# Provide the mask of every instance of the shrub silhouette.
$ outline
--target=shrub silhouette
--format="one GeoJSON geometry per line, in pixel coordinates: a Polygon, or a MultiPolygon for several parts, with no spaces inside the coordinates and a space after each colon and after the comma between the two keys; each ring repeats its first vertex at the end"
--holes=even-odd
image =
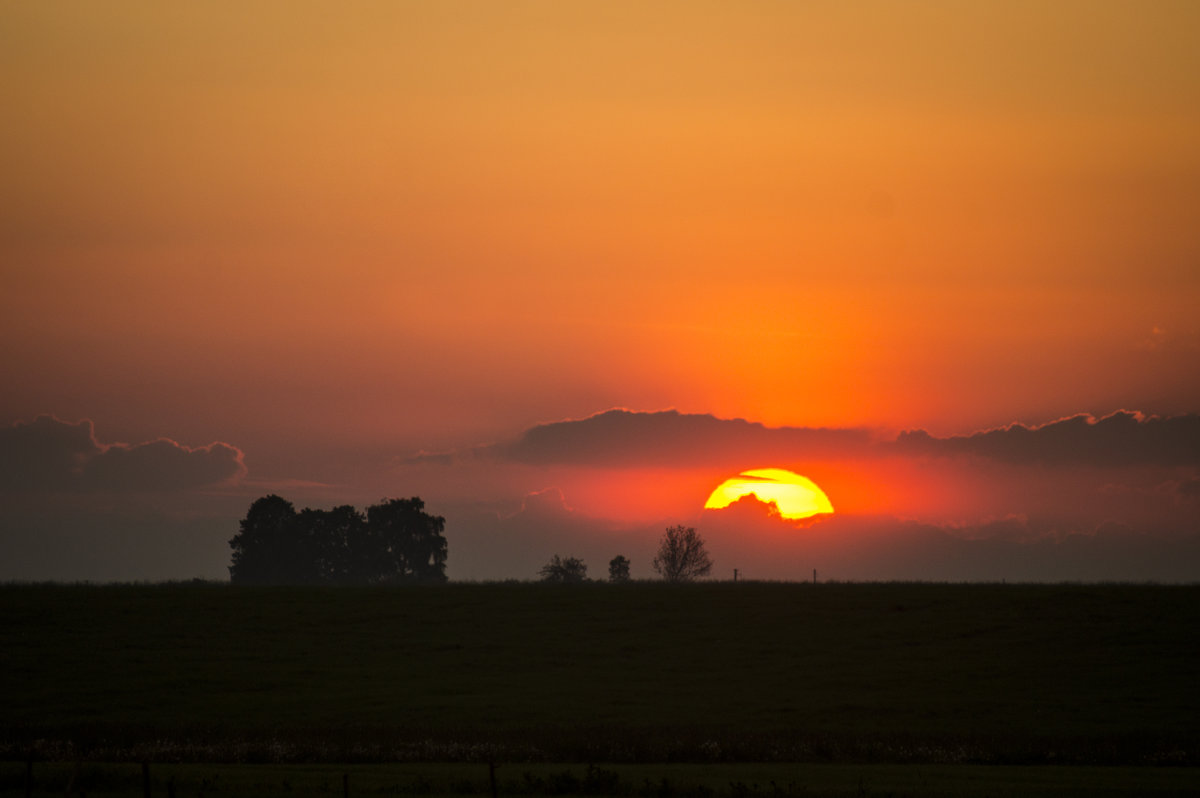
{"type": "Polygon", "coordinates": [[[627,582],[630,578],[630,560],[622,555],[618,555],[611,560],[609,564],[609,581],[613,583],[627,582]]]}
{"type": "Polygon", "coordinates": [[[578,583],[586,581],[587,566],[581,559],[573,557],[562,559],[556,553],[549,562],[540,569],[539,574],[542,582],[561,583],[578,583]]]}
{"type": "Polygon", "coordinates": [[[705,543],[694,527],[678,525],[667,528],[652,564],[653,570],[669,582],[687,582],[699,577],[707,575],[711,570],[713,564],[705,548],[705,543]]]}

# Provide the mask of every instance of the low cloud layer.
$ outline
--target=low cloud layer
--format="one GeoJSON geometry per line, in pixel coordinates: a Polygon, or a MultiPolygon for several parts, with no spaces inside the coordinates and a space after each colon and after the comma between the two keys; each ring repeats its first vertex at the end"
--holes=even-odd
{"type": "Polygon", "coordinates": [[[520,512],[510,515],[449,508],[447,530],[451,551],[449,570],[452,579],[535,579],[539,568],[554,555],[580,557],[587,565],[589,578],[605,579],[609,560],[619,554],[630,558],[634,578],[655,579],[650,563],[665,527],[678,523],[697,527],[715,561],[711,579],[731,579],[736,567],[742,579],[809,581],[815,569],[820,581],[901,580],[932,581],[1136,581],[1191,582],[1200,577],[1200,537],[1195,532],[1176,534],[1112,523],[1086,527],[1043,518],[1006,517],[969,525],[937,525],[882,515],[834,516],[806,523],[790,522],[771,515],[765,506],[753,501],[738,502],[726,509],[651,522],[620,524],[573,510],[556,489],[528,496],[520,512]]]}
{"type": "Polygon", "coordinates": [[[117,443],[107,444],[97,441],[91,420],[68,422],[44,414],[29,422],[19,422],[0,430],[0,491],[105,491],[109,492],[174,491],[210,486],[236,479],[245,473],[242,451],[221,441],[193,448],[165,438],[135,444],[117,443]]]}
{"type": "Polygon", "coordinates": [[[706,414],[686,414],[675,411],[639,412],[616,409],[581,419],[534,425],[514,441],[491,445],[456,455],[422,455],[414,462],[449,463],[468,455],[518,464],[605,467],[678,467],[717,466],[735,470],[739,463],[856,458],[886,455],[917,456],[972,456],[1017,465],[1086,465],[1104,467],[1152,466],[1173,467],[1200,465],[1200,414],[1160,417],[1122,410],[1099,418],[1084,413],[1034,427],[1020,424],[958,436],[938,438],[921,429],[903,432],[893,441],[876,440],[868,430],[794,427],[770,427],[740,419],[722,419],[706,414]]]}
{"type": "Polygon", "coordinates": [[[476,455],[522,464],[615,467],[629,466],[682,467],[710,466],[734,467],[741,461],[757,464],[764,458],[785,458],[839,456],[865,450],[871,442],[869,433],[863,430],[789,427],[771,428],[741,419],[720,419],[708,414],[684,414],[676,411],[642,412],[614,409],[585,418],[537,425],[524,432],[517,440],[475,450],[476,455]]]}
{"type": "MultiPolygon", "coordinates": [[[[1193,581],[1200,578],[1200,446],[1197,415],[1153,419],[1125,411],[1101,418],[1077,416],[1035,427],[1015,426],[945,439],[914,431],[886,441],[859,429],[767,428],[761,424],[674,412],[638,413],[616,409],[585,419],[538,425],[512,441],[439,458],[418,458],[350,496],[344,487],[295,483],[314,507],[359,502],[399,491],[421,495],[447,522],[451,579],[532,579],[553,555],[583,557],[593,578],[604,577],[611,557],[630,557],[636,578],[650,578],[654,548],[665,527],[679,522],[700,527],[719,565],[713,576],[770,579],[832,579],[1193,581]],[[798,464],[830,493],[838,514],[803,527],[769,518],[757,502],[742,502],[724,511],[701,511],[707,491],[740,468],[798,464]]],[[[9,505],[0,539],[1,578],[156,578],[198,575],[223,579],[229,539],[254,492],[276,489],[242,482],[235,491],[187,490],[230,482],[245,473],[240,450],[222,442],[194,449],[166,439],[134,444],[100,443],[90,421],[68,422],[46,416],[0,429],[0,489],[9,505]],[[140,541],[154,533],[188,548],[192,562],[162,553],[168,543],[143,548],[140,541]],[[107,553],[110,549],[128,554],[129,566],[107,553]]]]}
{"type": "Polygon", "coordinates": [[[1008,517],[967,525],[941,525],[885,516],[835,516],[801,527],[766,517],[760,508],[749,506],[705,513],[698,523],[707,532],[723,565],[743,568],[742,574],[755,578],[807,579],[815,568],[820,579],[860,580],[1039,581],[1138,581],[1193,582],[1200,576],[1200,536],[1195,531],[1177,532],[1105,522],[1093,527],[1045,518],[1008,517]]]}
{"type": "Polygon", "coordinates": [[[924,455],[972,455],[1016,464],[1089,465],[1108,467],[1151,465],[1170,467],[1200,465],[1200,415],[1191,414],[1169,417],[1145,417],[1137,412],[1118,411],[1098,419],[1085,413],[1034,427],[1017,424],[964,436],[937,438],[922,430],[901,433],[894,446],[902,453],[924,455]]]}
{"type": "Polygon", "coordinates": [[[594,573],[618,552],[634,559],[634,574],[647,578],[653,543],[665,525],[691,520],[704,530],[725,567],[764,579],[811,578],[812,568],[839,579],[1188,580],[1200,578],[1196,563],[1200,510],[1200,416],[1159,418],[1123,411],[1099,418],[1082,414],[1038,426],[1018,425],[961,436],[937,437],[918,430],[887,439],[854,429],[771,428],[750,422],[674,412],[638,413],[615,409],[586,419],[538,425],[511,441],[450,456],[444,462],[506,472],[533,465],[521,474],[562,488],[527,497],[523,511],[513,516],[463,515],[459,520],[462,557],[449,568],[453,578],[497,578],[505,574],[530,575],[553,554],[584,557],[594,573]],[[694,517],[718,472],[732,475],[742,466],[797,467],[827,490],[838,513],[803,530],[761,520],[758,507],[694,517]],[[638,513],[621,513],[625,504],[638,505],[638,513]],[[697,481],[691,494],[684,477],[697,481]]]}
{"type": "Polygon", "coordinates": [[[1193,534],[1169,535],[1109,523],[1087,529],[1074,529],[1043,519],[1002,519],[965,527],[936,525],[881,516],[835,516],[803,528],[786,528],[786,522],[757,518],[748,510],[739,514],[708,513],[698,524],[712,542],[712,549],[722,572],[738,566],[745,578],[808,580],[816,569],[820,579],[854,580],[981,581],[1140,581],[1191,582],[1200,577],[1200,536],[1193,534]]]}

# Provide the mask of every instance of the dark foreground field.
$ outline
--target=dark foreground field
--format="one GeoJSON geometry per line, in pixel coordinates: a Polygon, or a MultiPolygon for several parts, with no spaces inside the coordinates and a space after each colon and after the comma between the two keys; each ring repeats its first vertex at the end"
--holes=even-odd
{"type": "MultiPolygon", "coordinates": [[[[652,764],[576,765],[519,763],[502,765],[494,770],[496,797],[527,798],[534,796],[612,796],[616,798],[817,798],[881,796],[892,798],[947,796],[978,798],[1048,798],[1112,796],[1194,796],[1197,792],[1197,769],[1144,767],[825,764],[652,764]]],[[[144,772],[141,765],[112,763],[48,763],[35,765],[29,774],[27,763],[0,763],[0,796],[24,796],[28,782],[30,796],[89,796],[93,798],[144,796],[147,786],[152,796],[231,798],[280,798],[391,795],[412,798],[490,798],[493,790],[489,765],[405,763],[366,765],[304,765],[152,764],[144,772]]]]}
{"type": "MultiPolygon", "coordinates": [[[[1200,587],[1139,586],[713,583],[679,587],[639,582],[625,586],[459,585],[418,588],[240,588],[213,584],[145,586],[8,586],[0,588],[0,758],[22,764],[32,752],[37,761],[244,763],[502,762],[515,779],[521,762],[716,763],[1200,765],[1200,697],[1197,632],[1200,627],[1200,587]]],[[[641,776],[629,776],[630,795],[643,788],[641,776]]]]}

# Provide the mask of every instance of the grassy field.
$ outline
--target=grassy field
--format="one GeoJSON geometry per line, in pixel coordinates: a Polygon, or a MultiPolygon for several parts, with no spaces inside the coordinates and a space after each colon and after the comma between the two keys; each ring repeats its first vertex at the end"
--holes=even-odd
{"type": "MultiPolygon", "coordinates": [[[[757,764],[570,765],[501,765],[495,770],[496,796],[625,796],[632,798],[818,798],[822,796],[965,796],[969,798],[1095,796],[1195,796],[1198,772],[1192,768],[913,765],[757,764]]],[[[147,772],[151,795],[284,798],[300,796],[492,796],[489,767],[481,764],[283,765],[155,764],[147,772]]],[[[144,795],[144,775],[140,764],[38,764],[31,772],[30,796],[86,795],[95,798],[144,795]]],[[[27,770],[22,763],[0,763],[0,796],[25,796],[27,770]]]]}
{"type": "Polygon", "coordinates": [[[0,757],[20,761],[34,748],[41,759],[173,762],[758,762],[1199,765],[1200,695],[1196,630],[1200,628],[1200,586],[708,583],[683,587],[637,582],[627,585],[463,584],[416,588],[243,588],[217,584],[0,587],[0,757]]]}

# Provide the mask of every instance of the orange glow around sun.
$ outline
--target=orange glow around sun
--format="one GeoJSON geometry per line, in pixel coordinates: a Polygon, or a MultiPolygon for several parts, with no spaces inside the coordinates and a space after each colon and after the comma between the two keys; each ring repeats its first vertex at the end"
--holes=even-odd
{"type": "Polygon", "coordinates": [[[752,495],[764,503],[774,503],[782,517],[790,519],[801,519],[816,515],[834,513],[833,506],[823,491],[813,482],[807,478],[784,469],[767,468],[747,471],[725,481],[712,492],[705,504],[705,509],[721,509],[748,495],[752,495]]]}

